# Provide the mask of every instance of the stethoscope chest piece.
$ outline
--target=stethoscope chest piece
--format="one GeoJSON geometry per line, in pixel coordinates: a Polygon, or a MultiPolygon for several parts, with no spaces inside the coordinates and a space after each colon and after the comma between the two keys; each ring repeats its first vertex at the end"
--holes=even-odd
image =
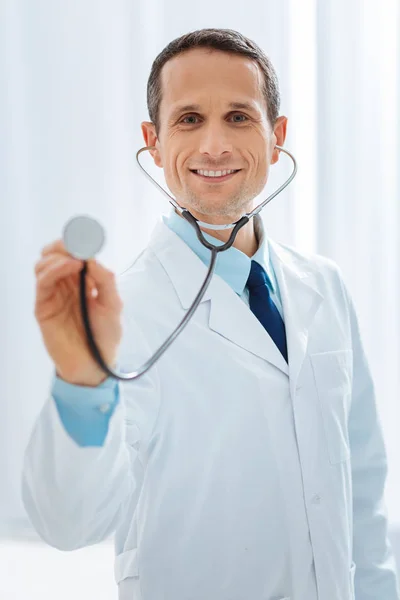
{"type": "Polygon", "coordinates": [[[105,240],[105,234],[104,229],[98,221],[86,215],[81,215],[71,219],[65,226],[63,232],[63,240],[67,251],[75,258],[83,260],[87,260],[94,257],[100,251],[104,244],[105,240]]]}

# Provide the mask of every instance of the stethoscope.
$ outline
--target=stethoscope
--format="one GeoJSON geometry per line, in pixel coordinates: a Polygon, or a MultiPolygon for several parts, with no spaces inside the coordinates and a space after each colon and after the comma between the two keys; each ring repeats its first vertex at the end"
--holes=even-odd
{"type": "Polygon", "coordinates": [[[185,208],[181,207],[171,195],[149,175],[139,161],[139,155],[146,150],[156,149],[154,146],[147,146],[140,149],[136,155],[136,160],[139,167],[146,176],[168,199],[181,216],[185,219],[194,227],[198,239],[205,247],[211,251],[211,258],[207,274],[192,304],[176,328],[154,354],[138,369],[129,373],[118,373],[106,364],[96,344],[90,324],[86,297],[87,293],[86,286],[87,260],[94,257],[101,249],[105,240],[104,228],[93,218],[85,215],[74,217],[66,224],[63,230],[63,239],[66,250],[74,257],[84,261],[84,265],[80,273],[80,303],[83,322],[89,348],[93,358],[106,375],[117,380],[124,381],[134,380],[145,374],[157,361],[164,353],[186,326],[199,305],[210,283],[215,267],[217,255],[233,246],[238,231],[256,215],[274,198],[288,186],[295,176],[297,171],[297,164],[293,155],[282,147],[276,146],[279,151],[283,152],[293,160],[293,170],[289,178],[271,195],[251,212],[244,214],[237,222],[221,225],[210,224],[198,220],[185,208]],[[200,226],[212,230],[232,229],[232,233],[226,243],[216,246],[209,242],[204,236],[200,226]]]}

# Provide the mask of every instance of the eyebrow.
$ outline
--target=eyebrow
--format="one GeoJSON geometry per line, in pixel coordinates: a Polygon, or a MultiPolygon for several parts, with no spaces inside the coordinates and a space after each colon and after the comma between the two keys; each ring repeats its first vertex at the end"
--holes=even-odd
{"type": "MultiPolygon", "coordinates": [[[[201,111],[201,106],[197,104],[189,104],[176,107],[171,116],[171,120],[175,120],[179,115],[185,112],[197,112],[201,111]]],[[[251,103],[247,102],[231,102],[228,107],[235,110],[247,110],[253,112],[258,112],[256,108],[251,103]]]]}

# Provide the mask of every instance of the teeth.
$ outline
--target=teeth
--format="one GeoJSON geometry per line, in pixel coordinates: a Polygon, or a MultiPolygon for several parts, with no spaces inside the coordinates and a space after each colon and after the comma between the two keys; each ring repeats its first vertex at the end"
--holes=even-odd
{"type": "Polygon", "coordinates": [[[235,172],[235,170],[212,171],[203,170],[198,170],[194,172],[207,177],[218,177],[227,175],[235,172]]]}

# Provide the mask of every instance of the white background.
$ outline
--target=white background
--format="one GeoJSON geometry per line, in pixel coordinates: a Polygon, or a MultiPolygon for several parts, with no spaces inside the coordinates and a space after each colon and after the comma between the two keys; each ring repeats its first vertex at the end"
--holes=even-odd
{"type": "MultiPolygon", "coordinates": [[[[139,122],[147,120],[146,85],[152,61],[170,40],[191,30],[207,27],[233,27],[254,40],[267,52],[278,72],[282,97],[282,113],[290,117],[286,147],[296,154],[300,169],[294,183],[262,213],[268,234],[274,239],[333,258],[339,265],[356,303],[366,350],[375,380],[379,408],[388,452],[389,474],[386,494],[392,534],[400,522],[399,458],[400,390],[400,217],[399,200],[400,12],[397,0],[372,1],[317,0],[250,0],[238,3],[223,1],[192,4],[180,0],[141,2],[130,0],[0,0],[0,203],[1,207],[0,266],[2,293],[0,297],[0,396],[2,415],[0,423],[0,533],[4,539],[0,548],[0,598],[5,599],[89,598],[113,599],[112,546],[108,543],[67,554],[25,539],[33,536],[20,499],[20,472],[24,448],[36,417],[49,392],[52,369],[34,319],[34,265],[44,245],[60,237],[64,223],[74,214],[91,214],[106,226],[107,245],[99,257],[106,266],[122,272],[141,250],[161,213],[169,210],[167,202],[140,173],[134,162],[135,151],[143,145],[139,122]]],[[[265,193],[270,192],[289,174],[289,162],[283,158],[274,169],[265,193]]],[[[151,169],[149,157],[144,157],[145,165],[151,169]]]]}

